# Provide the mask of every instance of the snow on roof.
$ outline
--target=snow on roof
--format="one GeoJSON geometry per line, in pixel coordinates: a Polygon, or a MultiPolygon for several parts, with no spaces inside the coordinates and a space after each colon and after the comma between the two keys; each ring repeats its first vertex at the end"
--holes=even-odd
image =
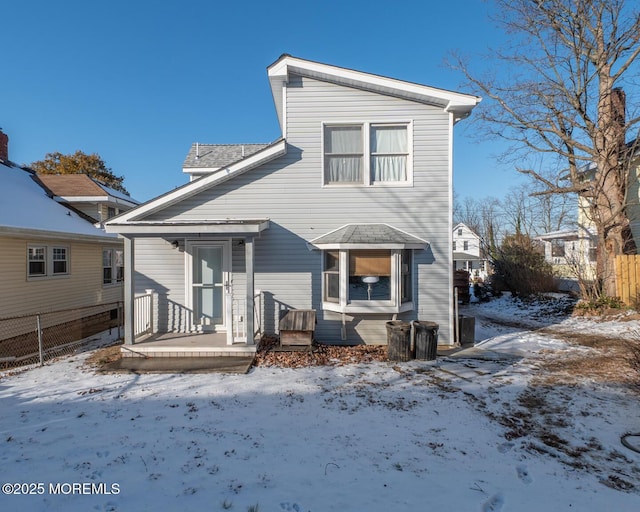
{"type": "Polygon", "coordinates": [[[0,181],[2,185],[0,193],[0,231],[19,231],[23,230],[43,232],[48,232],[57,236],[64,235],[71,237],[88,237],[113,238],[114,235],[107,234],[102,230],[97,228],[74,212],[50,198],[45,191],[33,178],[34,174],[30,171],[4,163],[0,163],[0,181]]]}

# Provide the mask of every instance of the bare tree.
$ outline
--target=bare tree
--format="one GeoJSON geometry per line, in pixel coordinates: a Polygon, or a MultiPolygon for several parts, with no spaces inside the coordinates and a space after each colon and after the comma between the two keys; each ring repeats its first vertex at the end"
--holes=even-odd
{"type": "Polygon", "coordinates": [[[615,295],[615,256],[621,254],[631,246],[627,201],[629,158],[625,144],[625,134],[639,123],[639,117],[624,117],[622,88],[628,87],[627,93],[635,92],[629,87],[637,75],[637,62],[640,51],[640,14],[636,3],[623,0],[494,0],[500,17],[497,21],[514,40],[491,55],[496,61],[494,76],[478,77],[464,59],[457,57],[457,65],[487,100],[477,112],[485,129],[491,134],[511,141],[514,149],[521,149],[518,170],[530,176],[544,186],[545,193],[577,193],[588,200],[589,214],[599,236],[598,274],[606,294],[615,295]],[[525,156],[543,155],[546,167],[556,166],[557,179],[550,179],[537,169],[526,164],[525,156]]]}
{"type": "Polygon", "coordinates": [[[480,236],[482,230],[482,226],[480,208],[481,203],[474,198],[466,196],[461,201],[456,197],[454,201],[453,222],[455,226],[459,223],[463,223],[480,236]]]}

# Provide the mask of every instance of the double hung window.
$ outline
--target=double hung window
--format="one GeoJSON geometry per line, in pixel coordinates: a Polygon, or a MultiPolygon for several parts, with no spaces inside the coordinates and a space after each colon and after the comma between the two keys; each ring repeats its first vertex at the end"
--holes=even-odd
{"type": "Polygon", "coordinates": [[[386,184],[412,184],[412,174],[411,141],[411,123],[364,123],[347,124],[324,124],[324,185],[362,185],[366,186],[386,184]]]}
{"type": "Polygon", "coordinates": [[[65,246],[29,245],[27,251],[27,278],[38,278],[62,276],[69,275],[70,271],[69,264],[69,248],[65,246]]]}
{"type": "Polygon", "coordinates": [[[121,283],[124,279],[124,255],[122,250],[118,249],[103,249],[103,284],[105,285],[121,283]]]}

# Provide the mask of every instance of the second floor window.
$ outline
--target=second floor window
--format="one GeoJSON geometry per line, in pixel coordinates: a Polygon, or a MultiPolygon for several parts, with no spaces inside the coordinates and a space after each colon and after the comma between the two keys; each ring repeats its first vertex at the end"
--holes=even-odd
{"type": "Polygon", "coordinates": [[[410,123],[389,124],[375,123],[358,123],[360,124],[324,125],[324,184],[329,185],[364,185],[391,184],[406,184],[411,182],[410,123]]]}

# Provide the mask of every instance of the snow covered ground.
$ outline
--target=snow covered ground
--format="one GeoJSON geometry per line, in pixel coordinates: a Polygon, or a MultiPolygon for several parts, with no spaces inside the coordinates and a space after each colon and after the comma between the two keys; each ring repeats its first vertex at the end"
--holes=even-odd
{"type": "MultiPolygon", "coordinates": [[[[549,325],[572,332],[598,332],[612,336],[629,336],[640,327],[639,321],[611,322],[549,316],[538,308],[520,308],[506,298],[469,306],[465,313],[476,316],[476,346],[467,357],[439,357],[435,362],[379,363],[292,369],[258,367],[246,375],[99,374],[85,364],[86,353],[21,372],[0,375],[0,474],[3,485],[0,510],[43,511],[319,511],[634,511],[640,510],[640,455],[620,444],[623,433],[640,432],[638,396],[619,384],[580,378],[569,384],[547,380],[544,361],[594,349],[571,345],[551,334],[487,321],[491,315],[511,324],[549,325]]],[[[640,446],[640,437],[628,439],[640,446]]]]}

